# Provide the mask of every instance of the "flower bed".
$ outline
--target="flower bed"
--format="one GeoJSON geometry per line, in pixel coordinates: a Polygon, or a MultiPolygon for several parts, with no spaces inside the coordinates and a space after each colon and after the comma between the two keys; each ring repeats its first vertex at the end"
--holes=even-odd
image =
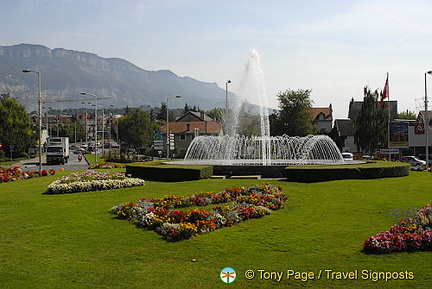
{"type": "Polygon", "coordinates": [[[116,214],[117,218],[128,220],[132,221],[137,227],[152,230],[160,234],[166,239],[170,241],[178,241],[190,238],[198,234],[210,232],[223,227],[231,226],[240,222],[253,218],[259,218],[269,214],[274,210],[283,209],[286,196],[282,192],[281,186],[276,187],[269,184],[263,184],[263,185],[251,187],[239,187],[227,188],[217,193],[211,192],[195,194],[190,197],[178,196],[174,195],[161,198],[154,198],[150,199],[142,198],[137,203],[131,202],[120,204],[111,208],[110,213],[116,214]],[[203,210],[196,208],[191,210],[183,211],[175,209],[184,207],[195,206],[207,206],[205,205],[218,204],[209,211],[203,210]]]}
{"type": "Polygon", "coordinates": [[[54,169],[46,170],[24,171],[22,169],[18,167],[8,168],[4,168],[0,167],[0,183],[14,181],[22,179],[27,179],[35,177],[47,176],[56,174],[54,169]]]}
{"type": "Polygon", "coordinates": [[[390,227],[388,231],[379,233],[366,239],[363,245],[364,252],[379,254],[397,252],[401,252],[428,251],[432,250],[432,204],[429,204],[418,211],[414,217],[405,219],[390,227]]]}
{"type": "Polygon", "coordinates": [[[82,173],[72,173],[53,182],[49,185],[45,194],[58,194],[73,193],[89,191],[105,190],[136,186],[140,186],[145,184],[144,180],[128,177],[121,173],[110,174],[108,171],[104,172],[96,172],[92,170],[88,170],[82,173]]]}
{"type": "Polygon", "coordinates": [[[123,168],[126,166],[117,164],[109,163],[102,163],[104,164],[99,164],[91,165],[87,168],[90,169],[106,169],[119,168],[123,168]]]}

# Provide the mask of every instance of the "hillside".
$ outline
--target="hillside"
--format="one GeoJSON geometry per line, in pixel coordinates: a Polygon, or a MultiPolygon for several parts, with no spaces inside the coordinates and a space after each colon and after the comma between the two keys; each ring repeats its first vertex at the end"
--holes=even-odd
{"type": "MultiPolygon", "coordinates": [[[[158,106],[169,96],[181,95],[183,101],[191,105],[197,105],[203,109],[210,109],[221,105],[225,98],[225,90],[219,87],[214,83],[205,83],[189,77],[180,77],[168,70],[150,71],[145,70],[125,60],[117,58],[104,58],[92,53],[74,51],[61,48],[51,49],[41,45],[21,44],[12,46],[0,46],[0,93],[9,93],[29,110],[36,110],[37,106],[37,75],[21,73],[23,69],[37,70],[41,72],[42,97],[47,101],[78,98],[80,92],[85,91],[95,94],[99,97],[111,97],[106,103],[119,107],[135,107],[143,105],[158,106]]],[[[78,106],[77,102],[64,102],[60,105],[58,104],[48,105],[65,108],[78,106]]]]}

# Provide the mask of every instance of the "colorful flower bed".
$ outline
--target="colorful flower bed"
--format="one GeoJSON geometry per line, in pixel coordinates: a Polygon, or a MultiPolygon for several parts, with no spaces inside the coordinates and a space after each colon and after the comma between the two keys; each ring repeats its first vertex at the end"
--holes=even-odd
{"type": "Polygon", "coordinates": [[[123,168],[126,166],[117,164],[109,163],[102,163],[104,164],[99,164],[91,165],[87,168],[90,169],[106,169],[119,168],[123,168]]]}
{"type": "Polygon", "coordinates": [[[121,173],[110,174],[108,171],[104,172],[96,172],[92,170],[88,170],[82,173],[72,173],[53,182],[49,185],[45,194],[58,194],[73,193],[89,191],[105,190],[144,185],[145,181],[141,179],[128,177],[121,173]]]}
{"type": "Polygon", "coordinates": [[[178,241],[190,238],[199,234],[210,232],[223,227],[231,226],[240,222],[253,218],[260,218],[271,213],[272,210],[277,210],[283,208],[286,196],[282,191],[282,187],[278,187],[267,184],[251,187],[239,187],[227,188],[217,193],[211,192],[194,194],[190,197],[178,196],[175,195],[149,199],[143,198],[136,202],[131,202],[120,204],[111,208],[110,213],[116,214],[117,218],[128,220],[132,221],[137,227],[152,230],[160,234],[166,239],[170,241],[178,241]],[[197,208],[185,211],[174,209],[193,206],[206,206],[212,204],[218,204],[209,211],[201,210],[197,208]]]}
{"type": "Polygon", "coordinates": [[[432,250],[432,204],[429,204],[418,211],[414,217],[405,219],[390,227],[388,231],[379,233],[366,239],[363,246],[365,252],[379,254],[397,252],[401,252],[428,251],[432,250]]]}
{"type": "Polygon", "coordinates": [[[8,168],[4,168],[0,167],[0,183],[14,181],[22,179],[27,179],[35,177],[47,176],[56,174],[54,169],[46,170],[24,171],[22,169],[18,167],[8,168]]]}

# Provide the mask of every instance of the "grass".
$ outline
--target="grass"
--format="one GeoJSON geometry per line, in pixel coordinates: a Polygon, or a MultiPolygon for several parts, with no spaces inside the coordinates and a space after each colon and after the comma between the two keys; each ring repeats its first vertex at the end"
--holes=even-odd
{"type": "Polygon", "coordinates": [[[419,208],[431,202],[432,175],[414,171],[408,177],[368,180],[345,180],[308,184],[268,181],[275,185],[283,185],[283,191],[290,196],[285,208],[261,219],[250,220],[229,228],[225,228],[188,240],[175,243],[166,242],[156,233],[136,228],[126,221],[116,219],[107,212],[112,206],[121,202],[136,201],[142,197],[160,197],[173,194],[190,195],[196,192],[218,191],[224,187],[256,185],[263,180],[205,180],[171,183],[164,183],[147,181],[145,186],[115,190],[64,195],[42,195],[49,183],[68,171],[53,176],[0,184],[0,288],[219,288],[226,285],[219,279],[220,270],[228,265],[237,271],[237,278],[229,288],[299,288],[308,287],[331,288],[414,288],[429,287],[431,280],[430,259],[432,252],[403,253],[384,255],[368,255],[361,252],[363,242],[369,236],[388,229],[394,222],[394,215],[388,214],[397,209],[419,208]],[[280,282],[273,280],[261,280],[259,269],[284,273],[288,270],[317,273],[321,270],[348,271],[359,270],[358,280],[330,280],[326,279],[305,281],[282,278],[280,282]],[[413,280],[372,281],[362,279],[361,270],[394,272],[412,271],[415,275],[413,280]],[[254,270],[257,274],[254,280],[247,280],[244,276],[245,270],[254,270]]]}
{"type": "Polygon", "coordinates": [[[0,167],[3,166],[3,167],[8,166],[10,166],[16,163],[17,163],[22,160],[24,160],[27,158],[16,158],[11,160],[10,158],[2,158],[4,159],[0,159],[0,167]]]}
{"type": "Polygon", "coordinates": [[[102,157],[101,155],[96,155],[96,160],[94,154],[85,154],[83,155],[88,164],[91,165],[100,164],[105,163],[105,161],[102,157]]]}

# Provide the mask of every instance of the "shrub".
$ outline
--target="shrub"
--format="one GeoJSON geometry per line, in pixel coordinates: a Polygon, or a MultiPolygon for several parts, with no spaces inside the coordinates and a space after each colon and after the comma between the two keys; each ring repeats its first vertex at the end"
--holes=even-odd
{"type": "Polygon", "coordinates": [[[290,166],[285,168],[287,181],[303,182],[307,183],[346,179],[373,179],[378,178],[399,177],[408,176],[410,172],[410,165],[406,163],[382,161],[370,161],[363,164],[336,165],[326,166],[290,166]]]}
{"type": "Polygon", "coordinates": [[[182,165],[178,165],[166,164],[161,161],[150,161],[143,163],[134,163],[126,166],[126,173],[132,176],[148,180],[163,181],[173,182],[194,180],[210,178],[213,174],[213,166],[200,166],[182,165]]]}

